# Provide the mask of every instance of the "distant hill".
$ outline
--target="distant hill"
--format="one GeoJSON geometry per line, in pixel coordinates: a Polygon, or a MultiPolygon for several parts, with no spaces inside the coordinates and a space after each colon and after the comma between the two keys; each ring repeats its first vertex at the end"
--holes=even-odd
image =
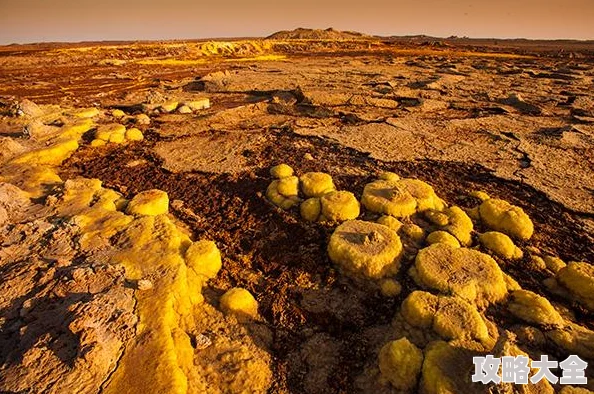
{"type": "Polygon", "coordinates": [[[355,39],[370,38],[370,36],[358,32],[350,31],[340,31],[329,28],[324,30],[318,29],[297,28],[297,29],[276,32],[265,38],[270,39],[284,40],[287,39],[305,39],[328,40],[355,39]]]}

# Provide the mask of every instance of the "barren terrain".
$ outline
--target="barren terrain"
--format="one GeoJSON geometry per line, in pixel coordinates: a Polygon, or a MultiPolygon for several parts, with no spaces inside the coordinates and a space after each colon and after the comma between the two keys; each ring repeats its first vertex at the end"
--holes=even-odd
{"type": "MultiPolygon", "coordinates": [[[[0,48],[0,392],[21,393],[205,393],[356,393],[583,392],[561,384],[485,385],[470,382],[473,355],[526,355],[537,361],[543,353],[560,362],[573,353],[592,364],[594,358],[594,43],[376,38],[333,31],[285,32],[260,40],[12,45],[0,48]],[[363,274],[349,258],[329,256],[329,239],[338,236],[337,226],[355,219],[382,223],[363,244],[387,230],[400,241],[394,270],[363,274]],[[302,201],[311,196],[304,189],[304,173],[321,171],[332,176],[333,189],[351,192],[362,205],[353,217],[305,219],[302,201]],[[414,207],[407,215],[384,211],[363,199],[368,185],[380,176],[391,192],[411,193],[414,207]],[[506,200],[529,218],[529,236],[494,221],[485,213],[491,201],[506,200]],[[411,378],[388,369],[383,347],[404,337],[420,353],[421,363],[396,359],[411,378]],[[270,169],[285,162],[300,178],[298,191],[272,198],[269,186],[276,176],[270,169]],[[430,205],[400,183],[414,177],[432,187],[430,205]],[[495,230],[512,243],[509,256],[483,236],[495,230]],[[231,288],[246,289],[258,304],[255,311],[249,295],[233,304],[221,297],[231,288]],[[214,241],[222,261],[198,247],[200,240],[214,241]],[[432,304],[436,318],[428,324],[415,314],[432,304]],[[436,232],[446,233],[448,241],[431,241],[436,232]],[[160,194],[142,194],[155,188],[167,194],[166,202],[160,194]]],[[[587,389],[594,390],[594,368],[586,368],[587,389]]]]}

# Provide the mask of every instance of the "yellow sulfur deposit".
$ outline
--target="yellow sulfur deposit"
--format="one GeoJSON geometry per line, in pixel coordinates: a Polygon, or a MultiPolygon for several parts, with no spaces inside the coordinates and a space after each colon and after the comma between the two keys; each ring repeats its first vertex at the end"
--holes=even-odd
{"type": "Polygon", "coordinates": [[[220,299],[220,308],[226,313],[235,315],[239,317],[250,318],[255,318],[258,314],[258,304],[257,302],[250,292],[242,288],[232,288],[225,293],[220,299]]]}
{"type": "Polygon", "coordinates": [[[125,139],[129,141],[141,141],[145,138],[143,134],[139,129],[135,128],[131,128],[125,131],[125,139]]]}
{"type": "Polygon", "coordinates": [[[310,198],[301,203],[300,210],[301,216],[306,220],[312,222],[317,221],[321,213],[321,203],[319,198],[310,198]]]}
{"type": "Polygon", "coordinates": [[[100,114],[99,110],[96,108],[82,108],[80,109],[74,110],[69,112],[69,116],[70,115],[81,118],[91,118],[96,116],[100,114]]]}
{"type": "Polygon", "coordinates": [[[403,301],[400,312],[408,323],[416,327],[425,328],[429,328],[432,326],[435,313],[438,307],[439,299],[438,297],[430,293],[422,291],[414,291],[403,301]]]}
{"type": "Polygon", "coordinates": [[[167,193],[163,191],[154,189],[138,193],[129,203],[125,212],[132,215],[140,215],[153,216],[165,214],[168,212],[169,204],[169,199],[167,193]]]}
{"type": "Polygon", "coordinates": [[[388,342],[382,348],[379,353],[379,368],[383,377],[389,381],[396,389],[403,390],[411,390],[416,386],[423,362],[423,352],[413,344],[405,337],[398,340],[388,342]]]}
{"type": "Polygon", "coordinates": [[[126,277],[131,280],[138,280],[148,277],[152,278],[153,288],[149,291],[136,291],[138,324],[136,337],[127,347],[104,393],[140,393],[151,392],[186,393],[191,385],[191,379],[194,368],[194,350],[187,332],[192,332],[194,326],[193,307],[203,301],[201,290],[201,279],[186,266],[183,256],[191,241],[164,215],[157,216],[144,216],[137,218],[122,232],[119,245],[122,250],[113,259],[113,263],[123,265],[126,270],[126,277]]]}
{"type": "Polygon", "coordinates": [[[113,143],[120,144],[124,142],[125,140],[125,132],[112,132],[114,133],[110,134],[108,142],[113,143]]]}
{"type": "Polygon", "coordinates": [[[385,171],[381,173],[380,173],[378,177],[378,179],[383,180],[394,182],[396,182],[400,180],[400,176],[393,172],[385,171]]]}
{"type": "Polygon", "coordinates": [[[474,197],[482,201],[485,201],[491,198],[486,192],[482,191],[474,191],[469,194],[472,197],[474,197]]]}
{"type": "Polygon", "coordinates": [[[459,248],[461,246],[458,240],[454,236],[449,233],[445,231],[434,231],[427,236],[426,241],[429,245],[439,243],[447,244],[455,248],[459,248]]]}
{"type": "Polygon", "coordinates": [[[494,231],[490,231],[480,235],[479,237],[479,241],[483,246],[491,251],[498,256],[509,259],[520,259],[524,256],[522,250],[518,248],[508,236],[502,233],[494,231]]]}
{"type": "Polygon", "coordinates": [[[423,229],[419,226],[415,224],[407,223],[402,226],[401,231],[402,234],[415,242],[419,243],[423,241],[425,234],[423,229]]]}
{"type": "Polygon", "coordinates": [[[400,230],[403,225],[403,223],[399,221],[399,220],[392,216],[387,215],[383,215],[377,219],[377,223],[384,225],[397,232],[400,230]]]}
{"type": "Polygon", "coordinates": [[[515,290],[510,295],[508,306],[508,310],[515,316],[531,324],[558,327],[563,326],[564,320],[547,299],[533,292],[525,290],[515,290]]]}
{"type": "Polygon", "coordinates": [[[90,144],[90,146],[94,147],[98,147],[106,145],[108,143],[104,140],[98,139],[93,139],[90,144]]]}
{"type": "Polygon", "coordinates": [[[402,291],[402,287],[399,282],[393,279],[385,279],[380,282],[380,288],[382,295],[386,296],[387,297],[394,297],[398,296],[401,292],[402,291]]]}
{"type": "Polygon", "coordinates": [[[115,118],[122,118],[126,116],[125,112],[119,109],[115,109],[111,111],[111,115],[115,118]]]}
{"type": "Polygon", "coordinates": [[[471,245],[472,239],[473,223],[469,216],[459,207],[455,206],[446,209],[444,212],[449,218],[448,223],[443,229],[456,237],[462,245],[467,246],[471,245]]]}
{"type": "Polygon", "coordinates": [[[410,216],[416,212],[417,202],[404,186],[397,182],[382,180],[378,180],[367,184],[364,189],[361,200],[361,203],[370,211],[400,218],[410,216]]]}
{"type": "Polygon", "coordinates": [[[279,193],[278,187],[280,180],[273,180],[269,185],[266,192],[266,197],[275,205],[283,209],[289,209],[294,206],[299,204],[300,200],[297,195],[285,196],[279,193]]]}
{"type": "Polygon", "coordinates": [[[494,230],[502,232],[512,237],[524,240],[530,239],[534,231],[534,227],[532,222],[526,213],[519,207],[512,205],[506,201],[498,199],[488,199],[479,206],[479,211],[480,217],[484,224],[494,230]]]}
{"type": "Polygon", "coordinates": [[[277,189],[278,193],[286,197],[297,196],[299,191],[299,181],[298,177],[294,176],[290,176],[281,178],[277,182],[277,189]]]}
{"type": "Polygon", "coordinates": [[[275,178],[279,179],[292,176],[294,172],[292,168],[286,164],[283,163],[275,166],[270,169],[270,173],[273,178],[275,178]]]}
{"type": "Polygon", "coordinates": [[[11,163],[20,164],[36,165],[55,166],[60,164],[73,153],[78,149],[78,142],[74,139],[59,142],[48,147],[30,151],[12,160],[11,163]]]}
{"type": "Polygon", "coordinates": [[[185,257],[186,263],[189,269],[193,270],[196,275],[211,279],[217,275],[222,266],[222,261],[220,252],[216,245],[213,241],[201,240],[191,244],[185,252],[185,257]]]}
{"type": "Polygon", "coordinates": [[[570,262],[567,266],[561,269],[557,274],[556,278],[559,283],[560,284],[569,291],[574,298],[587,309],[594,312],[594,265],[583,262],[570,262]]]}
{"type": "Polygon", "coordinates": [[[413,197],[417,202],[417,206],[416,209],[419,213],[430,209],[440,211],[442,211],[445,207],[444,201],[437,196],[433,188],[428,184],[418,179],[408,178],[403,178],[399,182],[413,197]]]}
{"type": "Polygon", "coordinates": [[[489,338],[489,334],[487,326],[484,320],[475,307],[468,302],[462,299],[457,297],[439,296],[439,300],[437,310],[433,322],[433,328],[435,332],[445,339],[468,339],[477,340],[480,342],[487,342],[489,338]]]}
{"type": "Polygon", "coordinates": [[[90,130],[94,127],[94,122],[90,119],[80,119],[76,121],[76,122],[62,126],[60,133],[60,139],[64,140],[73,139],[78,139],[86,132],[90,130]]]}
{"type": "Polygon", "coordinates": [[[360,211],[360,207],[359,203],[353,194],[347,191],[334,191],[324,195],[324,196],[320,198],[322,215],[325,220],[336,222],[341,222],[347,220],[356,219],[359,215],[360,211]]]}
{"type": "Polygon", "coordinates": [[[588,329],[577,324],[567,322],[564,327],[545,332],[547,337],[551,340],[558,346],[566,350],[570,354],[576,354],[580,357],[587,359],[594,359],[594,331],[588,329]]]}
{"type": "Polygon", "coordinates": [[[485,342],[489,339],[488,329],[484,320],[475,307],[468,302],[458,297],[442,296],[436,296],[426,292],[416,291],[409,295],[402,304],[401,313],[407,322],[415,327],[424,328],[432,328],[439,335],[445,339],[470,339],[485,342]]]}
{"type": "Polygon", "coordinates": [[[458,343],[449,343],[441,341],[436,341],[431,343],[425,348],[421,382],[419,392],[426,394],[448,394],[471,393],[477,392],[477,383],[472,383],[470,377],[474,371],[473,357],[483,355],[458,343]]]}
{"type": "Polygon", "coordinates": [[[449,216],[442,212],[435,210],[426,210],[424,213],[425,218],[430,222],[435,225],[442,227],[447,226],[449,223],[449,216]]]}
{"type": "Polygon", "coordinates": [[[177,101],[170,101],[161,105],[161,109],[165,111],[166,112],[172,112],[176,110],[179,104],[177,101]]]}
{"type": "Polygon", "coordinates": [[[50,167],[40,165],[18,164],[8,164],[0,167],[0,182],[5,182],[13,184],[29,194],[30,198],[38,198],[47,194],[47,191],[58,185],[62,184],[62,180],[57,174],[55,170],[50,167]]]}
{"type": "Polygon", "coordinates": [[[503,273],[497,263],[488,255],[477,251],[465,248],[457,248],[441,243],[437,243],[420,250],[415,259],[415,275],[420,284],[447,294],[457,295],[469,301],[475,301],[479,305],[485,305],[502,300],[507,295],[507,289],[503,273]]]}
{"type": "Polygon", "coordinates": [[[112,139],[117,139],[115,140],[123,139],[125,135],[126,130],[125,126],[115,123],[111,124],[103,125],[98,128],[95,133],[95,139],[102,140],[108,142],[113,142],[112,139]],[[116,138],[111,136],[116,135],[116,138]]]}
{"type": "Polygon", "coordinates": [[[397,272],[401,258],[402,244],[397,234],[387,227],[379,224],[357,220],[351,220],[345,222],[336,228],[329,241],[328,250],[330,259],[342,269],[345,274],[355,277],[361,277],[378,279],[397,272]]]}
{"type": "Polygon", "coordinates": [[[304,174],[300,177],[301,187],[304,194],[308,197],[321,197],[327,193],[336,190],[331,176],[325,173],[319,172],[309,172],[304,174]]]}
{"type": "Polygon", "coordinates": [[[195,111],[206,109],[210,108],[210,102],[208,98],[200,98],[195,100],[186,102],[184,104],[192,110],[195,111]]]}
{"type": "Polygon", "coordinates": [[[565,262],[561,259],[559,257],[551,256],[546,256],[543,258],[544,264],[545,264],[547,269],[548,269],[554,273],[558,273],[559,271],[567,266],[565,262]]]}
{"type": "Polygon", "coordinates": [[[582,387],[570,386],[563,386],[563,387],[559,392],[559,394],[594,394],[594,392],[582,387]]]}

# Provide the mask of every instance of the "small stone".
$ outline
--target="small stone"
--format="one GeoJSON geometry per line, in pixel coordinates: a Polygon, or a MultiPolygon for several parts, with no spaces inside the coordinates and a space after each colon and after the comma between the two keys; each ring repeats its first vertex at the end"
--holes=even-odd
{"type": "Polygon", "coordinates": [[[189,107],[185,105],[182,105],[178,110],[179,113],[182,114],[188,114],[192,113],[192,109],[189,107]]]}
{"type": "Polygon", "coordinates": [[[195,348],[199,350],[203,350],[207,348],[212,345],[212,341],[210,338],[203,334],[198,334],[195,338],[195,348]]]}
{"type": "Polygon", "coordinates": [[[136,116],[135,120],[137,125],[149,125],[151,122],[150,118],[148,115],[144,114],[140,114],[136,116]]]}
{"type": "Polygon", "coordinates": [[[137,286],[138,290],[143,291],[149,290],[153,288],[153,284],[150,280],[146,279],[142,279],[137,282],[137,286]]]}

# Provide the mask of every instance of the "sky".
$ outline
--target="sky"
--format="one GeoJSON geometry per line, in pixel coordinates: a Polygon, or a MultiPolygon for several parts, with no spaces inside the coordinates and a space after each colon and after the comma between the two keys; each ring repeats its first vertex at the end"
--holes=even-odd
{"type": "Polygon", "coordinates": [[[278,30],[289,30],[299,27],[324,29],[330,27],[340,30],[353,30],[376,35],[413,35],[422,34],[440,37],[457,36],[507,38],[552,38],[594,39],[594,0],[341,0],[295,0],[291,1],[273,0],[162,0],[158,1],[144,0],[0,0],[0,44],[58,41],[127,40],[146,40],[266,36],[278,30]]]}

